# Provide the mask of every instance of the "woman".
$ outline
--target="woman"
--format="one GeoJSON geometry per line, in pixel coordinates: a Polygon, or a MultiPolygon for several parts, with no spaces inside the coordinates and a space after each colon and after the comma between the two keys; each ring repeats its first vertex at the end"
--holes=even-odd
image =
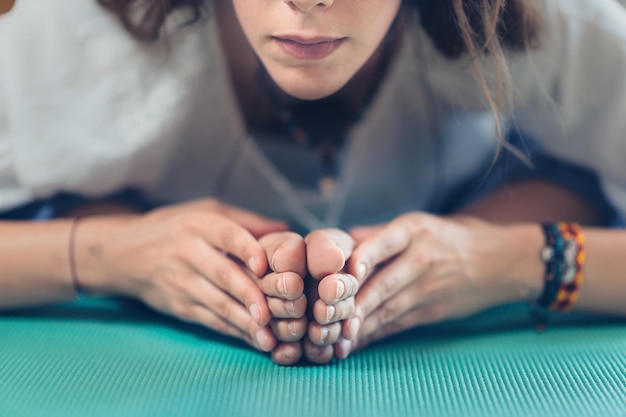
{"type": "Polygon", "coordinates": [[[601,187],[621,215],[626,211],[626,174],[620,157],[624,150],[626,91],[623,70],[626,65],[626,14],[614,0],[544,1],[452,0],[448,1],[344,0],[303,1],[265,0],[199,1],[102,0],[97,3],[22,0],[0,22],[0,137],[2,149],[0,205],[5,212],[0,231],[3,269],[0,302],[4,308],[68,300],[76,293],[128,295],[139,299],[155,309],[243,339],[287,365],[303,356],[317,364],[348,355],[353,348],[412,326],[469,314],[493,305],[522,299],[537,302],[542,311],[570,307],[580,288],[573,290],[567,306],[554,305],[566,275],[583,266],[582,257],[566,257],[565,245],[588,257],[578,306],[595,311],[625,314],[619,295],[626,285],[618,274],[622,232],[598,229],[541,229],[539,222],[562,220],[593,224],[609,215],[588,168],[598,174],[601,187]],[[525,172],[515,160],[502,155],[496,168],[488,170],[499,148],[511,148],[522,160],[535,155],[526,148],[532,144],[547,156],[548,171],[525,172]],[[573,172],[588,185],[558,178],[557,159],[580,165],[573,172]],[[304,278],[308,273],[320,282],[305,297],[304,278]],[[516,131],[518,149],[498,141],[516,131]],[[502,198],[499,169],[511,184],[502,198]],[[304,315],[307,304],[312,308],[311,324],[304,315]],[[554,254],[538,258],[544,245],[554,254]],[[45,223],[14,220],[53,219],[45,223]]]}

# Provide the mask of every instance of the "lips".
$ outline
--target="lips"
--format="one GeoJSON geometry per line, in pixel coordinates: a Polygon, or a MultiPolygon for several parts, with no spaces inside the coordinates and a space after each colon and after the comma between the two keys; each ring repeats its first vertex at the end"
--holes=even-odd
{"type": "Polygon", "coordinates": [[[271,39],[286,53],[292,57],[299,60],[319,60],[327,57],[337,50],[344,42],[347,38],[324,38],[320,37],[312,38],[306,38],[295,36],[278,36],[271,39]]]}

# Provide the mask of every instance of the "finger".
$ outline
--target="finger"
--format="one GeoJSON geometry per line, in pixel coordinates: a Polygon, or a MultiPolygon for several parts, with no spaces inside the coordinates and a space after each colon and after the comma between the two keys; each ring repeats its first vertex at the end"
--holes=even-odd
{"type": "Polygon", "coordinates": [[[289,343],[285,342],[283,343],[279,343],[276,348],[272,352],[272,358],[275,363],[280,365],[287,366],[294,365],[303,357],[302,342],[293,342],[289,343]]]}
{"type": "Polygon", "coordinates": [[[244,227],[233,220],[225,217],[221,214],[214,212],[212,213],[207,213],[199,221],[192,223],[196,230],[209,246],[226,253],[242,261],[255,275],[260,276],[264,274],[267,270],[267,261],[264,249],[252,234],[244,227]]]}
{"type": "Polygon", "coordinates": [[[411,243],[411,235],[402,222],[398,221],[389,224],[359,244],[355,249],[347,265],[347,272],[355,276],[361,284],[375,269],[379,265],[389,260],[405,251],[411,243]]]}
{"type": "Polygon", "coordinates": [[[333,323],[326,325],[320,325],[314,322],[310,322],[308,325],[307,334],[308,339],[314,344],[320,346],[326,346],[334,344],[339,338],[341,334],[341,323],[333,323]]]}
{"type": "Polygon", "coordinates": [[[268,324],[271,317],[265,296],[257,284],[243,270],[241,266],[217,251],[199,242],[197,249],[188,251],[187,256],[189,256],[191,263],[198,273],[216,286],[243,304],[252,318],[258,325],[262,327],[268,324]]]}
{"type": "Polygon", "coordinates": [[[242,226],[252,234],[255,238],[259,238],[267,234],[275,232],[287,231],[289,227],[287,223],[261,216],[255,213],[231,206],[219,203],[220,205],[219,211],[242,226]]]}
{"type": "Polygon", "coordinates": [[[318,286],[318,291],[320,299],[326,304],[331,305],[350,298],[356,294],[359,288],[359,283],[354,276],[346,274],[334,274],[327,276],[321,280],[318,286]]]}
{"type": "Polygon", "coordinates": [[[312,343],[308,337],[304,337],[303,343],[304,357],[309,361],[316,364],[325,364],[330,362],[333,358],[333,346],[318,346],[312,343]]]}
{"type": "Polygon", "coordinates": [[[352,237],[357,245],[376,234],[380,232],[385,226],[382,224],[378,225],[368,226],[360,226],[352,228],[349,231],[350,236],[352,237]]]}
{"type": "Polygon", "coordinates": [[[273,272],[260,279],[258,283],[261,290],[266,296],[280,298],[284,300],[295,300],[302,296],[304,291],[304,281],[301,275],[294,272],[285,272],[277,273],[273,272]]]}
{"type": "Polygon", "coordinates": [[[354,246],[354,241],[348,234],[338,229],[325,229],[312,232],[304,238],[306,243],[307,265],[309,274],[316,279],[321,279],[328,275],[337,273],[343,270],[347,259],[351,256],[354,246]]]}
{"type": "Polygon", "coordinates": [[[334,355],[341,360],[345,360],[353,351],[353,342],[342,338],[340,338],[333,346],[334,355]]]}
{"type": "Polygon", "coordinates": [[[377,341],[391,336],[407,330],[414,327],[430,324],[440,321],[444,314],[444,310],[441,305],[424,305],[409,311],[402,316],[384,326],[378,326],[378,318],[373,316],[367,319],[363,324],[362,330],[359,335],[358,344],[359,349],[377,341]]]}
{"type": "Polygon", "coordinates": [[[288,319],[272,320],[271,327],[274,334],[277,339],[283,342],[295,342],[301,340],[304,336],[306,332],[308,320],[304,317],[299,319],[288,319]]]}
{"type": "Polygon", "coordinates": [[[276,339],[270,330],[265,326],[259,326],[252,318],[248,311],[238,302],[233,298],[222,291],[217,286],[199,276],[197,282],[192,291],[194,304],[179,304],[174,312],[176,316],[187,321],[196,316],[198,306],[210,311],[215,315],[245,334],[255,341],[255,346],[264,351],[269,351],[275,347],[276,339]]]}
{"type": "Polygon", "coordinates": [[[267,298],[269,308],[271,313],[274,318],[300,318],[305,315],[307,307],[307,298],[303,295],[293,301],[289,300],[285,301],[284,299],[276,298],[267,298]]]}
{"type": "Polygon", "coordinates": [[[313,315],[316,322],[321,325],[324,325],[344,320],[351,316],[355,310],[355,300],[354,296],[333,305],[328,305],[320,300],[316,301],[313,307],[313,315]]]}
{"type": "Polygon", "coordinates": [[[277,273],[288,272],[292,272],[302,276],[306,276],[306,248],[304,239],[298,234],[290,232],[282,232],[278,233],[272,233],[261,238],[259,242],[264,249],[268,260],[270,269],[277,273]]]}
{"type": "Polygon", "coordinates": [[[228,322],[203,305],[192,305],[186,317],[178,317],[187,322],[198,324],[204,326],[222,334],[235,337],[241,339],[254,346],[260,348],[259,344],[246,332],[228,322]]]}
{"type": "Polygon", "coordinates": [[[377,272],[363,285],[356,297],[354,315],[344,323],[343,336],[349,340],[353,340],[364,321],[374,313],[382,320],[381,325],[385,324],[413,308],[423,301],[419,291],[419,283],[426,270],[420,270],[419,264],[415,262],[415,256],[412,251],[408,251],[377,272]]]}
{"type": "Polygon", "coordinates": [[[371,333],[379,328],[392,327],[394,322],[405,315],[409,312],[422,306],[426,301],[419,293],[419,287],[413,286],[400,292],[395,296],[387,300],[372,312],[364,316],[356,316],[347,320],[343,325],[343,329],[342,334],[344,338],[355,341],[357,337],[371,333]]]}
{"type": "Polygon", "coordinates": [[[411,284],[415,282],[424,274],[425,270],[416,258],[415,254],[411,251],[407,251],[387,265],[375,272],[361,288],[356,297],[356,314],[362,318],[367,316],[388,300],[392,298],[411,284]]]}

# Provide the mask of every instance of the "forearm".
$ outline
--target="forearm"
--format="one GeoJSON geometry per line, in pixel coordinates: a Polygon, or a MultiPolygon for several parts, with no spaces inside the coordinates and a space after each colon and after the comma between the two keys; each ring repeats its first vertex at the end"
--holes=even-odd
{"type": "MultiPolygon", "coordinates": [[[[585,238],[586,263],[583,270],[584,280],[580,288],[579,298],[573,308],[581,310],[626,316],[626,304],[623,300],[623,296],[626,292],[626,235],[626,231],[622,230],[583,227],[585,238]]],[[[511,301],[525,301],[532,302],[538,299],[543,289],[545,266],[540,257],[541,248],[546,244],[542,231],[537,224],[527,223],[519,224],[502,226],[503,233],[508,234],[500,250],[500,254],[494,254],[494,261],[501,265],[503,277],[512,280],[518,295],[518,299],[512,291],[511,301]]]]}
{"type": "Polygon", "coordinates": [[[0,280],[0,308],[6,308],[62,301],[71,299],[74,295],[68,258],[68,242],[71,222],[67,219],[42,223],[30,222],[0,222],[0,263],[1,267],[0,280]]]}
{"type": "MultiPolygon", "coordinates": [[[[545,243],[545,239],[538,223],[562,221],[576,222],[586,225],[600,224],[605,222],[591,205],[582,200],[572,193],[558,186],[539,182],[530,182],[512,185],[504,192],[495,193],[456,214],[460,216],[472,215],[502,226],[502,243],[493,255],[493,260],[501,265],[501,270],[513,284],[510,296],[511,300],[535,301],[542,291],[545,267],[540,258],[540,252],[545,243]]],[[[626,248],[626,232],[621,230],[602,229],[591,226],[582,226],[586,239],[586,264],[584,268],[584,281],[580,291],[580,297],[575,305],[576,309],[613,314],[626,315],[626,305],[621,298],[626,292],[626,255],[623,248],[626,248]]]]}
{"type": "Polygon", "coordinates": [[[586,243],[586,263],[584,269],[584,281],[580,291],[580,298],[575,308],[591,311],[622,315],[626,316],[626,304],[623,297],[626,292],[626,231],[614,229],[584,228],[586,243]]]}
{"type": "Polygon", "coordinates": [[[508,223],[529,222],[545,223],[560,221],[575,222],[586,225],[594,225],[605,224],[608,219],[604,219],[599,210],[573,192],[558,185],[545,181],[533,180],[510,184],[475,202],[459,210],[455,215],[465,215],[474,216],[493,223],[504,224],[508,223]]]}
{"type": "Polygon", "coordinates": [[[67,218],[44,222],[25,221],[21,222],[0,222],[0,305],[1,309],[59,302],[70,300],[76,296],[70,265],[70,241],[71,217],[82,216],[99,216],[89,218],[89,223],[96,219],[84,234],[81,225],[80,236],[75,236],[74,251],[75,266],[82,269],[81,284],[93,292],[104,293],[111,290],[103,268],[94,267],[92,262],[95,257],[88,245],[96,239],[95,234],[102,236],[116,220],[118,215],[137,213],[133,207],[113,202],[101,202],[82,205],[69,213],[67,218]]]}

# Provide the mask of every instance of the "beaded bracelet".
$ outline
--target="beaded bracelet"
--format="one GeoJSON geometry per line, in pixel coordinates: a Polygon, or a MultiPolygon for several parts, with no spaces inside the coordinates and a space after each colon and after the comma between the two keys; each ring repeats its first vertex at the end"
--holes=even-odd
{"type": "Polygon", "coordinates": [[[538,330],[542,331],[545,327],[550,311],[564,312],[570,310],[578,298],[581,285],[584,279],[583,270],[585,262],[585,240],[580,225],[573,223],[558,222],[560,223],[542,225],[545,237],[546,243],[541,252],[541,258],[545,265],[544,288],[541,297],[534,305],[532,310],[536,320],[538,330]]]}

